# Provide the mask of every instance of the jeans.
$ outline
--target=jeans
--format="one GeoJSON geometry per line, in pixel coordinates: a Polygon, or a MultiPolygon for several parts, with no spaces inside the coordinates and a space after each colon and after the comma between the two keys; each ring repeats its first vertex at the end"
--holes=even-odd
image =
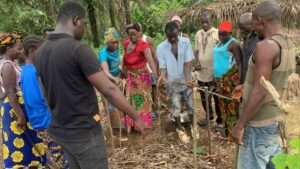
{"type": "MultiPolygon", "coordinates": [[[[220,110],[219,101],[219,100],[218,96],[214,95],[209,95],[208,99],[209,105],[209,109],[210,115],[209,113],[210,120],[214,119],[214,112],[212,108],[212,97],[213,97],[215,104],[215,110],[217,117],[216,121],[218,125],[219,124],[222,124],[222,118],[220,110]]],[[[200,90],[201,102],[203,107],[205,111],[206,112],[207,112],[206,107],[206,101],[205,92],[200,90]]],[[[208,87],[208,90],[211,90],[212,85],[213,87],[213,82],[204,82],[198,81],[198,85],[201,87],[208,87]]],[[[217,90],[215,89],[211,91],[214,92],[217,90]]]]}
{"type": "Polygon", "coordinates": [[[186,88],[184,91],[180,92],[175,92],[171,94],[171,98],[173,110],[173,117],[179,117],[181,112],[181,99],[183,99],[183,101],[186,105],[186,109],[189,114],[193,114],[194,112],[193,94],[193,90],[189,88],[186,88]]]}
{"type": "Polygon", "coordinates": [[[268,126],[262,127],[252,127],[246,126],[244,132],[243,139],[244,145],[240,146],[239,150],[238,161],[238,169],[275,169],[275,168],[271,160],[273,156],[280,152],[280,147],[278,141],[278,132],[277,127],[278,125],[274,123],[274,124],[268,126]]]}
{"type": "Polygon", "coordinates": [[[62,146],[65,155],[66,155],[70,169],[108,169],[108,161],[107,156],[106,147],[103,135],[102,130],[93,133],[90,140],[87,142],[65,142],[60,140],[54,139],[54,141],[58,144],[62,146]]]}

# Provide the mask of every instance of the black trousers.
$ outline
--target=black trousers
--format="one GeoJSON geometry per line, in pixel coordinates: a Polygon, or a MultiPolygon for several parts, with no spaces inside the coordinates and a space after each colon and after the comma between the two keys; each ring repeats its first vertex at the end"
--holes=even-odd
{"type": "MultiPolygon", "coordinates": [[[[215,105],[215,109],[217,117],[216,121],[218,125],[219,124],[222,124],[222,118],[220,110],[219,101],[219,100],[218,96],[209,94],[208,100],[209,98],[208,104],[209,102],[209,109],[210,115],[209,113],[210,120],[214,119],[214,112],[212,108],[212,98],[214,99],[215,105]]],[[[205,92],[200,90],[201,102],[204,109],[207,114],[206,105],[206,101],[205,92]]],[[[208,87],[209,92],[213,86],[213,82],[204,82],[198,81],[198,85],[201,87],[208,87]]],[[[214,92],[218,89],[214,89],[212,91],[214,92]]]]}

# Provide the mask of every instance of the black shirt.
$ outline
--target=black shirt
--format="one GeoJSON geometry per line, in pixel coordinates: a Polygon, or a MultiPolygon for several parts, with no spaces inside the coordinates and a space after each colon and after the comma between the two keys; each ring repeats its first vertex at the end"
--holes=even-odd
{"type": "Polygon", "coordinates": [[[55,138],[64,141],[81,141],[88,140],[93,133],[93,131],[101,129],[100,124],[93,120],[93,116],[99,112],[97,97],[94,89],[91,83],[87,79],[87,77],[101,70],[97,58],[91,49],[87,46],[82,44],[69,35],[65,34],[50,34],[47,41],[40,47],[37,53],[35,61],[37,72],[45,88],[45,92],[48,105],[52,114],[52,120],[49,129],[49,134],[55,138]]]}
{"type": "Polygon", "coordinates": [[[254,52],[256,47],[256,45],[260,40],[257,34],[255,32],[251,34],[250,37],[246,38],[243,43],[242,52],[243,55],[242,60],[242,81],[240,82],[244,83],[246,76],[248,68],[248,62],[250,58],[254,52]]]}

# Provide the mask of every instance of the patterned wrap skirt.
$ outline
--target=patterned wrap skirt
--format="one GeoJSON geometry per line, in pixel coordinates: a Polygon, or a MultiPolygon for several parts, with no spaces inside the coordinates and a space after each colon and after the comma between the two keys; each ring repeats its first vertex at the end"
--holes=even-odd
{"type": "MultiPolygon", "coordinates": [[[[223,125],[225,128],[225,136],[230,136],[231,134],[232,129],[236,123],[238,119],[239,111],[239,103],[236,101],[220,98],[220,109],[222,116],[223,125]]],[[[238,70],[237,66],[236,65],[232,67],[222,76],[222,77],[218,87],[221,94],[230,98],[231,98],[234,92],[235,88],[239,83],[238,70]]]]}
{"type": "MultiPolygon", "coordinates": [[[[152,120],[151,116],[152,106],[152,94],[151,96],[152,88],[151,76],[146,66],[140,69],[128,70],[127,75],[126,92],[126,96],[129,104],[133,106],[147,127],[150,128],[152,127],[152,120]]],[[[126,125],[128,128],[133,127],[135,127],[134,120],[128,116],[126,116],[126,125]]]]}
{"type": "MultiPolygon", "coordinates": [[[[17,122],[14,117],[16,117],[16,112],[12,108],[9,102],[8,96],[6,97],[1,107],[1,124],[2,128],[3,148],[3,156],[5,168],[12,168],[16,169],[24,167],[32,167],[37,166],[35,167],[41,168],[45,166],[47,160],[45,151],[42,140],[37,137],[37,133],[33,129],[28,121],[25,129],[22,129],[17,126],[17,122]]],[[[17,98],[26,117],[28,119],[24,105],[24,101],[21,93],[17,93],[17,98]]]]}

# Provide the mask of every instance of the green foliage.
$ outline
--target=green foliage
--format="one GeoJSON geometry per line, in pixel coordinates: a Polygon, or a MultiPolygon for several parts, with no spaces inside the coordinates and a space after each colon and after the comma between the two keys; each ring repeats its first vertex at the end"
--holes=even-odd
{"type": "Polygon", "coordinates": [[[34,33],[37,34],[42,34],[41,32],[43,28],[43,26],[47,24],[47,19],[46,14],[42,11],[38,9],[31,9],[30,7],[24,6],[14,5],[16,6],[3,5],[4,7],[1,11],[0,18],[1,22],[0,26],[0,30],[9,32],[14,31],[18,31],[26,35],[34,33]]]}
{"type": "Polygon", "coordinates": [[[276,167],[276,169],[287,169],[285,168],[292,169],[299,169],[300,167],[300,139],[292,139],[289,144],[292,149],[291,150],[289,154],[280,153],[275,156],[272,160],[276,167]]]}
{"type": "Polygon", "coordinates": [[[202,147],[197,147],[196,152],[198,155],[204,155],[205,153],[205,149],[202,147]]]}
{"type": "Polygon", "coordinates": [[[132,3],[131,9],[131,13],[133,22],[138,22],[142,24],[143,26],[143,31],[147,33],[149,36],[154,37],[160,40],[162,40],[165,38],[162,38],[164,33],[164,26],[170,19],[169,15],[168,17],[168,12],[181,8],[188,5],[193,1],[189,0],[162,0],[158,1],[156,0],[152,0],[147,2],[149,3],[146,5],[141,6],[137,3],[132,3]]]}

